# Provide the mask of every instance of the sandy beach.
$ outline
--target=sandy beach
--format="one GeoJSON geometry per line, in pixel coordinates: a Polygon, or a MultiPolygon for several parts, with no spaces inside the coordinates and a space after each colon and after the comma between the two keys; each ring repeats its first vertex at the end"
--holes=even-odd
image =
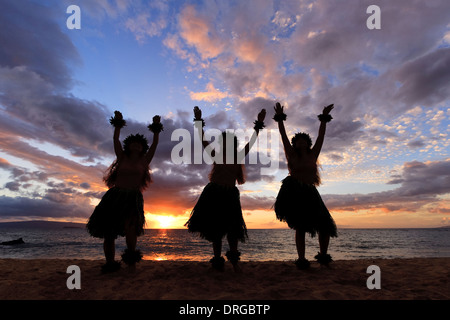
{"type": "Polygon", "coordinates": [[[239,274],[233,272],[231,265],[227,263],[224,273],[212,270],[208,262],[155,261],[143,260],[134,270],[124,265],[120,271],[110,274],[101,274],[99,269],[104,261],[80,260],[38,259],[34,260],[0,259],[0,300],[127,300],[300,300],[414,300],[419,299],[450,300],[450,258],[416,258],[411,259],[347,260],[334,261],[329,267],[323,267],[313,261],[310,269],[305,271],[297,270],[292,262],[241,262],[243,272],[239,274]],[[68,290],[66,281],[72,275],[66,272],[69,265],[77,265],[80,269],[81,289],[68,290]],[[380,269],[380,276],[381,289],[368,289],[366,283],[371,274],[365,273],[369,265],[377,265],[380,269]]]}

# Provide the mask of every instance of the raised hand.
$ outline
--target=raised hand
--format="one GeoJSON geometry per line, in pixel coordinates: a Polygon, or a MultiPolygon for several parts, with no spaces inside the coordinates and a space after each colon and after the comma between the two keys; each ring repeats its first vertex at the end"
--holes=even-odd
{"type": "Polygon", "coordinates": [[[119,119],[117,120],[122,120],[123,118],[122,113],[119,111],[114,111],[114,118],[119,119]]]}
{"type": "Polygon", "coordinates": [[[193,110],[194,110],[194,113],[195,119],[200,120],[202,117],[202,113],[201,109],[197,106],[195,106],[193,110]]]}
{"type": "Polygon", "coordinates": [[[264,120],[266,115],[266,111],[267,110],[263,109],[259,112],[257,119],[258,121],[263,122],[264,122],[264,120]]]}
{"type": "Polygon", "coordinates": [[[126,121],[124,120],[122,115],[121,112],[117,111],[114,111],[114,117],[111,117],[109,123],[110,121],[110,124],[114,126],[114,127],[119,129],[125,126],[126,125],[126,121]]]}
{"type": "Polygon", "coordinates": [[[282,105],[278,102],[277,101],[276,106],[274,106],[275,113],[278,114],[283,114],[283,110],[284,106],[280,106],[282,105]]]}
{"type": "Polygon", "coordinates": [[[331,104],[329,105],[325,107],[324,106],[323,113],[323,114],[328,115],[334,107],[334,104],[331,104]]]}
{"type": "Polygon", "coordinates": [[[152,120],[153,120],[152,124],[148,125],[148,129],[155,134],[159,134],[162,130],[163,132],[163,126],[160,121],[161,119],[161,117],[159,115],[155,115],[152,120]]]}
{"type": "Polygon", "coordinates": [[[161,117],[159,115],[155,115],[153,118],[153,123],[160,123],[161,117]]]}

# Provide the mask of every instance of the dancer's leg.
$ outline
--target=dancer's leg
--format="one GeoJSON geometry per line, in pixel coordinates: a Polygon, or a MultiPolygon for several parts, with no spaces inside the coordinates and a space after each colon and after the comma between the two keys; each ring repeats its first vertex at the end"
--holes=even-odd
{"type": "Polygon", "coordinates": [[[319,232],[319,239],[320,253],[323,255],[327,254],[327,252],[329,244],[330,237],[329,234],[324,234],[319,232]]]}
{"type": "Polygon", "coordinates": [[[299,259],[305,259],[305,233],[304,231],[296,230],[295,238],[296,246],[298,254],[299,259]]]}
{"type": "Polygon", "coordinates": [[[106,260],[107,264],[109,262],[114,262],[115,256],[115,239],[113,238],[105,238],[104,240],[103,247],[106,260]]]}

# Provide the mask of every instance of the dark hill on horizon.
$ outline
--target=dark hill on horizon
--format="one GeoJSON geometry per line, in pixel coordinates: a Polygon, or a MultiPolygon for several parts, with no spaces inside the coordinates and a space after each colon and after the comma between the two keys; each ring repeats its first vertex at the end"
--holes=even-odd
{"type": "Polygon", "coordinates": [[[73,228],[85,228],[85,224],[81,223],[66,222],[50,221],[38,220],[33,221],[27,221],[5,222],[0,222],[0,228],[31,228],[50,229],[73,228]]]}

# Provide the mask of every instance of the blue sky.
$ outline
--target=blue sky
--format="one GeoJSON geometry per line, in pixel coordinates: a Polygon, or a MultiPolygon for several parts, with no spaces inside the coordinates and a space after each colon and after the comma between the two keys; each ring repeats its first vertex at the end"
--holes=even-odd
{"type": "MultiPolygon", "coordinates": [[[[109,120],[114,110],[120,110],[129,123],[122,136],[139,131],[150,136],[145,127],[155,114],[161,114],[166,128],[152,166],[155,183],[144,194],[149,225],[156,227],[161,216],[171,216],[172,227],[182,227],[196,197],[207,182],[208,165],[175,166],[170,160],[171,151],[176,143],[170,140],[171,133],[178,128],[192,129],[192,108],[197,105],[202,108],[207,127],[221,129],[250,128],[260,109],[267,108],[266,132],[277,129],[272,117],[275,100],[286,106],[288,134],[306,130],[315,139],[319,126],[316,116],[325,104],[334,103],[333,120],[329,125],[320,159],[323,183],[319,190],[339,225],[355,227],[426,227],[448,225],[450,212],[449,108],[450,7],[447,1],[335,1],[315,0],[284,1],[262,0],[240,1],[132,1],[124,0],[74,1],[4,1],[0,6],[0,105],[2,142],[0,146],[0,206],[0,221],[43,219],[85,221],[105,190],[100,177],[113,158],[109,120]],[[66,9],[71,3],[81,7],[81,30],[68,30],[66,9]],[[366,7],[376,3],[381,9],[381,30],[368,30],[366,7]]],[[[282,179],[287,175],[284,155],[280,143],[279,170],[272,176],[261,176],[261,165],[247,166],[248,182],[240,187],[245,215],[250,227],[286,227],[276,220],[271,207],[282,179]]]]}

